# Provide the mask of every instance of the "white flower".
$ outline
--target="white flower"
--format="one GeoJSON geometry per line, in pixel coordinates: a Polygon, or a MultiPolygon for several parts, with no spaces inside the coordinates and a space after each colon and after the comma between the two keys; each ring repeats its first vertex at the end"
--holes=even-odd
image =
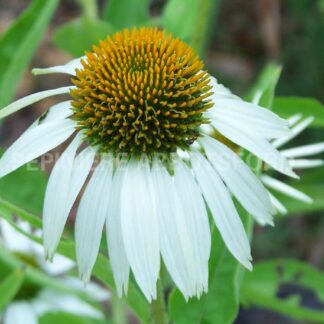
{"type": "MultiPolygon", "coordinates": [[[[28,296],[31,298],[19,298],[8,304],[0,316],[3,320],[2,324],[29,324],[38,323],[38,318],[46,313],[59,311],[98,319],[104,319],[104,314],[86,302],[74,295],[53,290],[48,288],[39,289],[35,296],[28,296]]],[[[0,219],[0,241],[4,247],[18,255],[23,255],[27,258],[31,258],[42,269],[50,275],[62,275],[75,266],[74,262],[60,255],[56,255],[52,263],[45,260],[42,246],[36,243],[17,231],[13,226],[4,220],[0,219]]],[[[106,290],[91,282],[86,289],[76,284],[73,278],[65,277],[57,278],[66,285],[72,287],[76,290],[83,291],[88,297],[94,301],[104,301],[110,296],[106,290]]],[[[40,232],[33,233],[28,222],[18,221],[15,225],[27,234],[33,234],[37,236],[40,232]]]]}
{"type": "MultiPolygon", "coordinates": [[[[324,142],[320,142],[318,143],[312,144],[280,150],[281,154],[288,159],[289,162],[293,169],[304,169],[324,166],[324,160],[320,159],[309,159],[308,157],[318,154],[324,153],[324,142]]],[[[313,201],[311,197],[287,184],[275,178],[271,177],[264,172],[261,176],[262,182],[269,188],[278,192],[282,193],[287,196],[306,203],[312,203],[313,201]]],[[[276,148],[280,148],[296,137],[310,125],[314,119],[313,115],[305,118],[300,114],[297,114],[288,119],[289,123],[292,128],[292,133],[288,136],[274,140],[273,144],[276,148]]],[[[269,192],[273,204],[279,213],[286,214],[288,209],[273,195],[269,192]]]]}
{"type": "Polygon", "coordinates": [[[232,193],[247,211],[261,224],[271,224],[274,211],[267,192],[260,181],[235,153],[223,144],[207,135],[209,128],[215,129],[229,140],[251,152],[281,173],[296,177],[287,161],[268,141],[290,134],[287,122],[268,110],[242,100],[233,94],[202,70],[203,65],[188,46],[155,29],[144,28],[139,30],[125,31],[107,39],[81,60],[45,70],[37,69],[37,73],[65,72],[73,75],[75,86],[40,92],[18,100],[0,111],[1,118],[48,96],[71,92],[74,101],[66,101],[52,107],[7,150],[0,162],[0,176],[4,176],[22,165],[61,144],[76,132],[77,134],[54,167],[48,182],[43,213],[44,241],[46,256],[52,259],[71,209],[87,178],[96,156],[100,155],[100,161],[87,184],[78,209],[75,227],[76,251],[79,272],[82,279],[88,281],[98,253],[102,232],[105,224],[111,266],[119,295],[127,292],[130,268],[143,293],[149,301],[156,298],[156,284],[160,268],[160,255],[174,281],[185,297],[200,296],[208,287],[208,264],[211,242],[207,205],[229,252],[248,269],[252,269],[249,241],[232,199],[232,193]],[[83,143],[91,144],[83,149],[78,153],[83,143]]]}

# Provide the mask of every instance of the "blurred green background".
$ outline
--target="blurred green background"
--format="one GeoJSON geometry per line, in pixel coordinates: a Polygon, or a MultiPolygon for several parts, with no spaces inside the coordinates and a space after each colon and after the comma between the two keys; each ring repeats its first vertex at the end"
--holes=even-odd
{"type": "MultiPolygon", "coordinates": [[[[324,102],[324,0],[225,0],[215,1],[206,13],[210,15],[207,37],[203,40],[201,54],[204,58],[208,69],[223,84],[239,95],[244,95],[256,79],[261,69],[269,62],[273,61],[283,65],[282,75],[277,86],[277,95],[313,97],[324,102]]],[[[305,261],[324,270],[324,221],[323,208],[309,212],[297,209],[290,217],[278,217],[275,228],[264,228],[256,227],[253,245],[253,255],[255,260],[286,257],[305,261]]],[[[55,14],[36,53],[33,57],[30,67],[39,66],[51,66],[65,63],[75,54],[82,53],[83,47],[74,46],[71,39],[65,39],[66,31],[72,32],[81,28],[78,21],[73,21],[80,16],[82,10],[77,2],[72,0],[65,0],[60,2],[55,14]]],[[[56,99],[48,99],[36,105],[33,109],[20,112],[13,117],[9,117],[3,126],[0,135],[1,145],[5,147],[14,141],[30,123],[56,99]]],[[[33,77],[28,69],[18,86],[16,96],[20,97],[33,92],[60,86],[70,78],[65,76],[33,77]]],[[[241,311],[236,323],[305,323],[289,319],[264,310],[254,308],[241,311]]],[[[30,2],[23,0],[5,0],[0,2],[0,34],[4,32],[21,11],[27,7],[30,2]]],[[[309,128],[291,144],[300,145],[324,140],[323,128],[309,128]]],[[[318,184],[323,195],[324,173],[322,168],[315,171],[304,171],[304,183],[318,184]]],[[[160,15],[166,2],[162,0],[152,0],[150,4],[150,15],[159,23],[160,15]]],[[[82,34],[82,41],[91,43],[93,35],[91,24],[87,26],[88,34],[82,34]]],[[[95,31],[102,36],[112,27],[103,22],[95,31]]],[[[105,12],[104,1],[99,1],[100,13],[105,12]]],[[[187,28],[199,29],[199,20],[187,28]]],[[[36,205],[32,211],[39,212],[41,206],[36,205]]],[[[123,26],[129,21],[116,20],[123,26]]],[[[39,181],[43,184],[46,179],[40,178],[32,181],[39,181]]],[[[187,17],[183,17],[181,23],[185,24],[187,17]]],[[[319,309],[324,309],[324,305],[319,303],[319,309]]],[[[6,188],[6,184],[2,182],[2,188],[6,188]]],[[[78,44],[78,38],[73,39],[78,44]]],[[[147,23],[144,15],[143,22],[147,23]]],[[[188,0],[188,7],[192,3],[188,0]]]]}

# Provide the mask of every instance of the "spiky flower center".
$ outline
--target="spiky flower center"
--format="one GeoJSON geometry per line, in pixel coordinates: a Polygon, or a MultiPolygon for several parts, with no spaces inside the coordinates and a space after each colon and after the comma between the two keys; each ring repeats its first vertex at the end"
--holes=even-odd
{"type": "Polygon", "coordinates": [[[191,48],[181,41],[155,28],[142,28],[119,32],[101,42],[99,47],[93,46],[93,52],[86,52],[86,58],[82,62],[83,68],[76,71],[76,78],[72,80],[76,88],[70,91],[73,99],[74,118],[77,122],[78,128],[84,130],[91,145],[98,145],[103,152],[139,154],[160,152],[165,153],[173,152],[178,148],[186,149],[199,137],[199,126],[203,123],[209,122],[203,117],[203,112],[211,107],[210,97],[211,91],[209,74],[203,70],[203,64],[191,48]]]}

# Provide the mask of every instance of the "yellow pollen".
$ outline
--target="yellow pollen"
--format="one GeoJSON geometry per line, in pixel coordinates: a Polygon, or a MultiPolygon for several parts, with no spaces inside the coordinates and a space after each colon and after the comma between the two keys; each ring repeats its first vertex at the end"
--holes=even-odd
{"type": "Polygon", "coordinates": [[[212,106],[210,99],[211,94],[210,78],[208,73],[203,70],[203,64],[190,47],[180,40],[175,38],[156,28],[143,28],[122,31],[100,42],[99,46],[93,46],[93,52],[87,52],[86,57],[82,62],[83,68],[76,71],[76,78],[72,80],[76,87],[71,92],[74,117],[80,129],[84,130],[90,144],[99,146],[103,152],[138,154],[159,152],[169,153],[174,151],[178,148],[187,149],[199,137],[199,126],[203,123],[208,123],[202,113],[212,106]]]}

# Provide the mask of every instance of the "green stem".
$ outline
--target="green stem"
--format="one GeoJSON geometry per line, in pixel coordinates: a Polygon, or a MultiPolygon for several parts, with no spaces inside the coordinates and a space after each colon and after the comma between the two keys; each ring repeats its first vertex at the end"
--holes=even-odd
{"type": "Polygon", "coordinates": [[[160,279],[157,284],[157,296],[156,300],[152,301],[151,306],[152,320],[152,324],[169,324],[166,308],[165,302],[163,289],[162,284],[160,279]]]}
{"type": "Polygon", "coordinates": [[[98,15],[97,0],[79,0],[79,2],[83,10],[83,13],[86,18],[90,20],[94,20],[98,19],[98,15]]]}
{"type": "Polygon", "coordinates": [[[125,301],[114,294],[113,293],[111,301],[112,305],[112,322],[115,324],[126,324],[128,323],[127,314],[127,305],[125,301]]]}

